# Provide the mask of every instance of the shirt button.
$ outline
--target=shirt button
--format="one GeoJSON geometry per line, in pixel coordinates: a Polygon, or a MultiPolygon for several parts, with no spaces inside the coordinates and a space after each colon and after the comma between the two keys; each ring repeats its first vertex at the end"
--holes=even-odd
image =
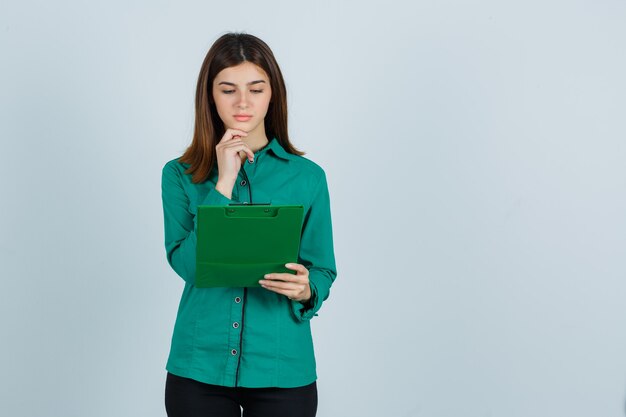
{"type": "Polygon", "coordinates": [[[237,355],[237,350],[233,349],[232,348],[231,353],[233,356],[236,355],[237,355]]]}
{"type": "Polygon", "coordinates": [[[233,326],[235,329],[239,327],[239,323],[238,322],[234,322],[233,325],[233,326]]]}
{"type": "Polygon", "coordinates": [[[247,184],[246,180],[242,180],[240,183],[241,186],[245,186],[247,184]]]}
{"type": "Polygon", "coordinates": [[[240,297],[236,297],[235,300],[236,303],[240,303],[241,302],[241,298],[240,297]]]}

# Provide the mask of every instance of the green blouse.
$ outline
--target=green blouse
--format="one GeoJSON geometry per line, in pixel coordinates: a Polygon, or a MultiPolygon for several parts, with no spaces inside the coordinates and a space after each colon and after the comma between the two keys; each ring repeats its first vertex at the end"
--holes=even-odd
{"type": "Polygon", "coordinates": [[[165,248],[168,262],[176,273],[186,282],[180,302],[166,369],[173,374],[210,384],[234,387],[296,387],[310,384],[317,378],[310,322],[329,295],[330,288],[336,277],[328,187],[324,170],[306,158],[288,153],[274,137],[266,147],[256,153],[253,163],[245,162],[237,180],[230,200],[214,189],[218,177],[216,168],[204,183],[192,184],[191,177],[183,172],[190,166],[173,159],[165,165],[162,172],[162,195],[164,215],[165,248]],[[312,298],[305,304],[263,288],[198,288],[194,287],[196,248],[196,214],[198,205],[222,205],[249,202],[250,190],[254,203],[295,204],[304,206],[304,218],[298,262],[308,268],[312,298]]]}

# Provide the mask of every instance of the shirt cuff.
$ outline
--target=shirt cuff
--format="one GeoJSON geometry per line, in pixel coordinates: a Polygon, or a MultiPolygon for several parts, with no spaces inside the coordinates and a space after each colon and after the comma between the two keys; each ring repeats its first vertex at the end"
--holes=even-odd
{"type": "Polygon", "coordinates": [[[318,293],[316,288],[314,284],[310,281],[311,294],[311,298],[307,301],[303,302],[295,300],[291,300],[291,305],[292,311],[298,321],[303,321],[312,319],[314,316],[318,316],[317,312],[319,309],[318,297],[318,293]]]}

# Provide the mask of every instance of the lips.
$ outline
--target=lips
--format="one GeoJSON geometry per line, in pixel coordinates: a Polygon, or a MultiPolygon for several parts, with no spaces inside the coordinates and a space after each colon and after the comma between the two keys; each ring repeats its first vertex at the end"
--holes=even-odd
{"type": "Polygon", "coordinates": [[[253,117],[250,115],[234,115],[234,118],[238,121],[242,122],[250,120],[253,117]]]}

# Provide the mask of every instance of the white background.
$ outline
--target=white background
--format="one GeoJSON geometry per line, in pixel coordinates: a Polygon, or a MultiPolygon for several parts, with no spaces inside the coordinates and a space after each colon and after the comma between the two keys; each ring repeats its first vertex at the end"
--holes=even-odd
{"type": "Polygon", "coordinates": [[[624,416],[626,393],[626,279],[626,4],[622,1],[331,1],[305,2],[28,1],[4,0],[0,6],[0,366],[0,407],[6,416],[164,416],[163,391],[169,343],[183,281],[166,265],[159,177],[163,163],[181,154],[192,139],[195,83],[204,56],[214,40],[226,31],[245,31],[263,38],[274,51],[287,81],[292,141],[326,170],[330,187],[339,276],[313,327],[318,366],[319,417],[381,416],[476,417],[624,416]]]}

